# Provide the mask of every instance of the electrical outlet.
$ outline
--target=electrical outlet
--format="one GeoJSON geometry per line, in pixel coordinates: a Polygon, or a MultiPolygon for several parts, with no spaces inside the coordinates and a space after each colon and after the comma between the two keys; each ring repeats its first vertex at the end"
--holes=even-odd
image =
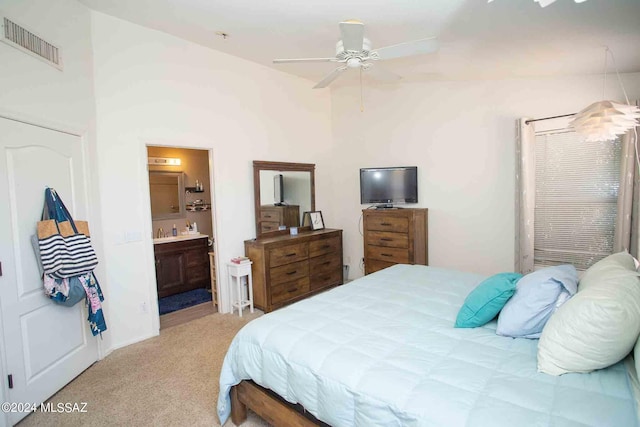
{"type": "Polygon", "coordinates": [[[141,302],[140,307],[140,311],[143,315],[144,314],[148,313],[148,309],[147,304],[146,302],[141,302]]]}

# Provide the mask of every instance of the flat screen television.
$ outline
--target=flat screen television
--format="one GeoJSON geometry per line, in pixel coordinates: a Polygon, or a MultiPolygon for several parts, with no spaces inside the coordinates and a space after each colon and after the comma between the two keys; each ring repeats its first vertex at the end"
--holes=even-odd
{"type": "Polygon", "coordinates": [[[284,201],[284,178],[282,174],[275,174],[274,177],[274,205],[278,206],[282,206],[284,201]]]}
{"type": "Polygon", "coordinates": [[[361,204],[379,204],[388,205],[406,203],[418,203],[417,174],[417,166],[410,166],[408,167],[360,168],[360,182],[361,204]]]}

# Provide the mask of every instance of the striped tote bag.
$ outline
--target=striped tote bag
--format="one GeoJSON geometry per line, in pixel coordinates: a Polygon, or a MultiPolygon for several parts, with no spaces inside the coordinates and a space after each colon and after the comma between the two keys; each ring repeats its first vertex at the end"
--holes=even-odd
{"type": "Polygon", "coordinates": [[[45,204],[42,219],[37,225],[38,244],[44,273],[58,279],[67,278],[90,272],[97,266],[98,260],[91,243],[88,223],[84,221],[74,221],[66,207],[54,189],[46,188],[45,193],[45,204]]]}

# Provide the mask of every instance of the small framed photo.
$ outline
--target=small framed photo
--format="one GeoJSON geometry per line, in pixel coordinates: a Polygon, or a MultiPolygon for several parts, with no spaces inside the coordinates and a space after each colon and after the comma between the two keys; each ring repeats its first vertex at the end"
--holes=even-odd
{"type": "Polygon", "coordinates": [[[312,230],[319,230],[325,228],[323,219],[321,211],[312,211],[308,212],[305,212],[303,216],[303,226],[310,226],[312,230]]]}

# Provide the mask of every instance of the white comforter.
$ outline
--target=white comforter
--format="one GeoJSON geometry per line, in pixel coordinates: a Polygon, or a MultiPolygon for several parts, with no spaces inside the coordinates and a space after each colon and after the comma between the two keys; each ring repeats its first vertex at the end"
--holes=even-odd
{"type": "Polygon", "coordinates": [[[620,364],[589,374],[570,374],[556,377],[536,372],[536,340],[506,338],[495,335],[495,322],[477,329],[454,329],[453,325],[458,311],[469,291],[482,280],[482,276],[432,267],[397,265],[261,317],[244,327],[232,341],[221,371],[218,410],[221,423],[225,422],[230,412],[229,388],[244,379],[251,379],[261,386],[271,389],[288,401],[301,404],[319,419],[333,426],[540,426],[636,426],[635,405],[624,366],[620,364]]]}

